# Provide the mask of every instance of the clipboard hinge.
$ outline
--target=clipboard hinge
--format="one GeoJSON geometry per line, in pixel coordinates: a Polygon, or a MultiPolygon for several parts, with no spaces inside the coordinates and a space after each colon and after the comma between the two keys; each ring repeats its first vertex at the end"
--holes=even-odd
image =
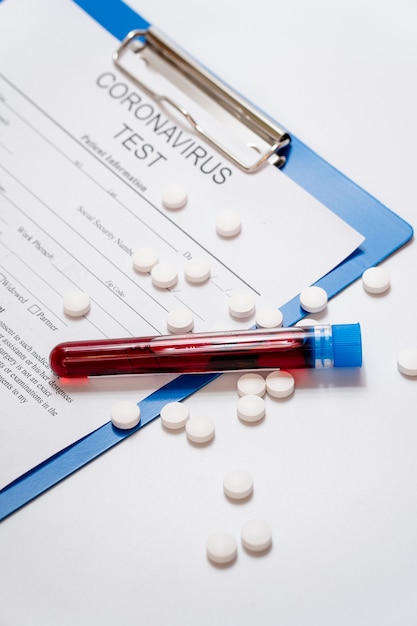
{"type": "Polygon", "coordinates": [[[256,172],[269,161],[280,168],[285,162],[285,156],[278,154],[280,150],[289,145],[290,135],[272,120],[209,72],[160,34],[155,28],[151,27],[146,30],[133,30],[124,39],[113,55],[113,61],[117,68],[132,80],[149,96],[162,105],[167,104],[183,117],[197,134],[242,170],[248,173],[256,172]],[[201,91],[203,99],[210,99],[210,110],[221,109],[221,117],[228,116],[242,129],[243,141],[246,147],[255,148],[260,156],[253,162],[249,163],[236,155],[236,151],[226,147],[200,125],[188,109],[176,99],[155,90],[141,80],[126,64],[122,63],[122,58],[128,50],[138,54],[147,54],[156,60],[157,70],[162,66],[168,67],[167,73],[172,81],[177,76],[182,87],[189,84],[191,90],[201,91]],[[247,140],[248,133],[254,137],[255,141],[247,140]]]}

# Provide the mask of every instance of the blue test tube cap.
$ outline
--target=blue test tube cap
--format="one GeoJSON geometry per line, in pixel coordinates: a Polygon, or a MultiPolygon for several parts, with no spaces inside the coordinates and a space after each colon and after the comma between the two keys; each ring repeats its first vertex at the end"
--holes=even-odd
{"type": "Polygon", "coordinates": [[[333,354],[334,367],[362,367],[362,345],[360,323],[355,324],[342,324],[332,325],[332,332],[333,354]]]}

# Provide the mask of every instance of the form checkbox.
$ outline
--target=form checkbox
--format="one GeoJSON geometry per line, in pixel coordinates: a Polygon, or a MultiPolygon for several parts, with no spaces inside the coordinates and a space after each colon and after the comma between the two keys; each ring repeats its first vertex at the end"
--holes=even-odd
{"type": "Polygon", "coordinates": [[[35,304],[32,304],[28,309],[29,312],[35,315],[36,314],[41,310],[39,306],[35,304]]]}

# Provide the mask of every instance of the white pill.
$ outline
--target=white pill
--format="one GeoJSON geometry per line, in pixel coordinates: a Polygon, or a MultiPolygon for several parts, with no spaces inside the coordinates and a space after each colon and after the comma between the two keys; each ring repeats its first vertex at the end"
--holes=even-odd
{"type": "Polygon", "coordinates": [[[140,422],[140,409],[138,405],[130,401],[121,401],[115,404],[114,404],[111,410],[111,420],[114,426],[120,429],[130,429],[135,427],[140,422]]]}
{"type": "Polygon", "coordinates": [[[186,433],[189,440],[194,443],[206,443],[210,441],[214,438],[215,430],[214,422],[210,417],[206,416],[194,416],[189,419],[186,423],[186,433]]]}
{"type": "Polygon", "coordinates": [[[72,317],[81,317],[89,311],[90,307],[90,299],[87,293],[80,291],[71,291],[64,296],[63,303],[64,312],[68,315],[72,317]]]}
{"type": "Polygon", "coordinates": [[[362,284],[364,288],[368,293],[372,293],[377,294],[385,292],[390,288],[390,277],[388,273],[384,268],[380,267],[373,267],[366,270],[362,275],[362,284]]]}
{"type": "Polygon", "coordinates": [[[225,474],[223,481],[224,492],[230,499],[241,500],[252,494],[253,490],[253,480],[251,475],[247,471],[239,469],[234,469],[225,474]]]}
{"type": "Polygon", "coordinates": [[[165,405],[164,405],[160,412],[161,422],[165,428],[173,430],[177,430],[183,428],[189,418],[189,411],[186,405],[180,402],[171,402],[165,405]]]}
{"type": "Polygon", "coordinates": [[[230,296],[228,304],[229,311],[232,316],[239,319],[244,319],[252,316],[255,311],[256,302],[253,293],[244,292],[235,292],[230,296]]]}
{"type": "Polygon", "coordinates": [[[399,371],[404,374],[408,376],[417,376],[417,348],[407,348],[400,351],[397,358],[397,363],[399,371]]]}
{"type": "Polygon", "coordinates": [[[207,555],[210,561],[217,564],[225,564],[233,562],[236,558],[237,554],[237,543],[235,538],[230,533],[223,531],[217,531],[210,534],[206,542],[207,555]]]}
{"type": "Polygon", "coordinates": [[[283,316],[280,310],[274,307],[260,307],[256,312],[256,318],[255,316],[256,325],[261,328],[273,328],[281,326],[283,322],[283,316]]]}
{"type": "Polygon", "coordinates": [[[151,269],[151,276],[153,284],[157,287],[164,288],[168,288],[172,287],[177,283],[178,277],[177,269],[172,265],[168,263],[158,263],[151,269]]]}
{"type": "Polygon", "coordinates": [[[266,385],[267,393],[271,396],[277,398],[284,398],[289,396],[293,393],[295,384],[293,376],[288,372],[278,370],[270,373],[266,378],[266,385]]]}
{"type": "Polygon", "coordinates": [[[239,418],[243,421],[248,422],[255,422],[259,421],[263,419],[265,415],[265,402],[263,398],[257,395],[250,394],[240,397],[237,403],[237,414],[239,418]]]}
{"type": "Polygon", "coordinates": [[[237,211],[230,209],[221,212],[217,215],[216,220],[216,230],[219,235],[223,237],[233,237],[238,234],[241,230],[241,220],[240,215],[237,211]]]}
{"type": "Polygon", "coordinates": [[[176,210],[182,208],[186,205],[188,198],[187,190],[180,184],[172,184],[168,186],[163,190],[162,197],[162,201],[165,207],[172,210],[176,210]]]}
{"type": "Polygon", "coordinates": [[[266,383],[264,377],[259,374],[250,372],[241,376],[240,377],[237,382],[237,390],[240,396],[251,395],[264,396],[266,389],[266,383]]]}
{"type": "Polygon", "coordinates": [[[323,288],[316,286],[310,286],[301,292],[300,297],[300,303],[302,308],[306,311],[311,313],[315,313],[323,311],[326,307],[328,302],[328,296],[326,292],[323,288]]]}
{"type": "Polygon", "coordinates": [[[201,283],[206,281],[210,276],[210,266],[207,260],[203,258],[195,258],[188,260],[185,264],[184,269],[184,273],[187,280],[192,283],[201,283]]]}
{"type": "Polygon", "coordinates": [[[167,325],[169,332],[176,334],[180,334],[185,333],[191,331],[194,325],[194,316],[192,312],[188,309],[184,307],[178,307],[169,312],[167,316],[167,325]]]}
{"type": "Polygon", "coordinates": [[[300,327],[309,327],[314,326],[319,324],[320,323],[316,320],[312,318],[305,317],[297,322],[295,325],[295,326],[300,327]]]}
{"type": "Polygon", "coordinates": [[[144,273],[150,272],[154,266],[158,263],[158,251],[151,247],[142,247],[136,250],[135,250],[132,256],[132,260],[134,268],[139,272],[144,273]]]}
{"type": "Polygon", "coordinates": [[[253,519],[244,524],[241,530],[241,537],[243,546],[248,550],[254,552],[262,552],[267,550],[272,544],[272,530],[270,525],[263,520],[257,519],[253,519]]]}

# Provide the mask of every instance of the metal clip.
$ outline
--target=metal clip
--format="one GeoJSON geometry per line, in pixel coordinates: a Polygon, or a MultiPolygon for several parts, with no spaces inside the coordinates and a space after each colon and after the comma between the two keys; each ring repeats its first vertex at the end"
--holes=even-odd
{"type": "Polygon", "coordinates": [[[180,50],[152,27],[146,30],[134,30],[127,35],[113,55],[113,60],[118,69],[132,80],[149,96],[161,104],[168,104],[181,114],[192,128],[210,144],[237,166],[246,172],[251,173],[257,171],[267,162],[274,157],[274,164],[280,166],[284,164],[285,157],[276,153],[290,143],[289,135],[269,118],[237,94],[180,50]],[[190,87],[191,91],[200,90],[204,98],[211,98],[210,109],[222,108],[222,118],[225,112],[240,124],[244,130],[243,135],[252,135],[243,145],[256,149],[261,155],[254,163],[246,163],[202,128],[187,108],[169,96],[155,91],[145,84],[122,63],[122,58],[129,48],[136,54],[147,54],[147,63],[150,58],[156,59],[155,67],[159,70],[163,67],[167,69],[165,73],[171,80],[176,75],[180,78],[179,82],[183,85],[185,81],[190,87]]]}

